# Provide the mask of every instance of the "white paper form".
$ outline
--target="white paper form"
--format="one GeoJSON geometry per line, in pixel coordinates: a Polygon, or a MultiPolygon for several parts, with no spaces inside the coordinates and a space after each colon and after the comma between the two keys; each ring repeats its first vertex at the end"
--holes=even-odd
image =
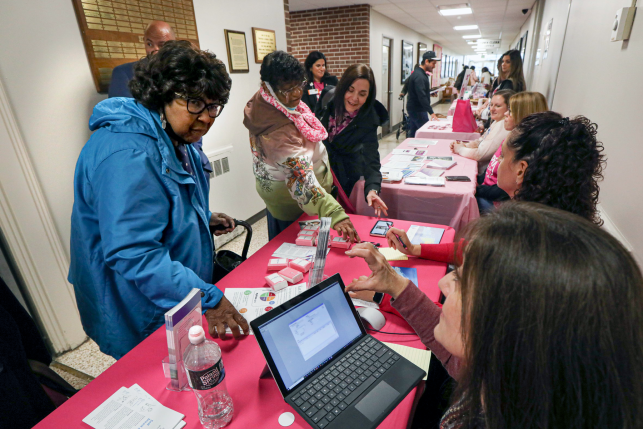
{"type": "Polygon", "coordinates": [[[316,252],[316,247],[303,246],[299,246],[295,244],[289,243],[284,243],[271,255],[274,257],[291,259],[302,258],[306,259],[314,256],[316,252]]]}
{"type": "Polygon", "coordinates": [[[427,227],[415,225],[412,225],[407,232],[407,236],[412,244],[439,244],[445,229],[439,228],[427,227]]]}
{"type": "Polygon", "coordinates": [[[422,168],[423,163],[419,162],[394,161],[390,161],[380,167],[387,169],[397,169],[401,170],[408,169],[412,169],[416,170],[422,168]]]}
{"type": "Polygon", "coordinates": [[[132,390],[122,387],[82,421],[96,429],[174,429],[183,419],[184,415],[165,407],[148,394],[142,395],[138,393],[140,388],[132,390]]]}
{"type": "Polygon", "coordinates": [[[408,162],[406,163],[412,162],[415,155],[398,155],[394,154],[389,158],[389,162],[408,162]]]}
{"type": "Polygon", "coordinates": [[[421,139],[413,139],[413,140],[409,142],[409,144],[415,147],[426,147],[434,145],[435,145],[439,142],[437,140],[421,139]]]}
{"type": "MultiPolygon", "coordinates": [[[[250,322],[260,316],[298,295],[306,290],[306,283],[301,283],[296,285],[290,286],[275,292],[270,287],[260,288],[227,288],[223,294],[248,322],[250,322]]],[[[231,333],[229,327],[226,333],[231,333]]]]}

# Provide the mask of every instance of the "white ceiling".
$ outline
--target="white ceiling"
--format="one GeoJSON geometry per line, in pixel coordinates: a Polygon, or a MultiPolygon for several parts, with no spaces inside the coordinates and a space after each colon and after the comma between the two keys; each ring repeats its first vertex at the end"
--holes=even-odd
{"type": "MultiPolygon", "coordinates": [[[[528,16],[523,14],[522,9],[530,9],[536,0],[361,0],[289,0],[290,11],[295,11],[362,4],[370,4],[374,10],[432,39],[443,47],[461,55],[475,55],[474,51],[461,36],[469,34],[476,34],[477,30],[461,31],[453,30],[454,26],[478,24],[482,38],[491,39],[501,39],[500,51],[509,50],[509,44],[515,39],[528,16]],[[437,6],[466,3],[471,5],[473,13],[468,15],[444,17],[438,13],[437,6]]],[[[502,52],[487,51],[490,54],[498,54],[502,52]]]]}

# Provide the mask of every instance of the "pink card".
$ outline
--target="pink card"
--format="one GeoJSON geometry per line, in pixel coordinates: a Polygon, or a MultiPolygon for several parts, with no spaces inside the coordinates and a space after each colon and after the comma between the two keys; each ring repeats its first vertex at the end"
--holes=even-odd
{"type": "Polygon", "coordinates": [[[289,262],[289,267],[301,272],[304,273],[308,272],[312,266],[312,262],[304,259],[298,258],[289,262]]]}
{"type": "Polygon", "coordinates": [[[349,241],[342,237],[333,237],[330,244],[330,247],[346,249],[348,249],[351,247],[351,243],[349,241]]]}
{"type": "Polygon", "coordinates": [[[302,246],[313,246],[315,245],[315,241],[314,237],[306,236],[301,236],[296,239],[296,244],[302,246]]]}
{"type": "Polygon", "coordinates": [[[278,291],[288,286],[288,285],[287,281],[283,277],[276,273],[274,273],[267,276],[265,278],[266,282],[274,291],[278,291]]]}
{"type": "Polygon", "coordinates": [[[298,237],[314,237],[318,234],[317,233],[316,231],[306,230],[302,230],[298,233],[298,237]]]}
{"type": "Polygon", "coordinates": [[[280,271],[279,272],[278,274],[289,282],[294,284],[295,283],[300,282],[303,278],[303,273],[292,268],[285,268],[280,271]]]}

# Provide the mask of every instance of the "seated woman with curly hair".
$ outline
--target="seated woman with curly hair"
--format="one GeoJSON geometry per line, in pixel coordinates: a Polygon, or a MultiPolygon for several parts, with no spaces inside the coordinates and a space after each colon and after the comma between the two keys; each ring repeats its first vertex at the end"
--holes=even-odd
{"type": "MultiPolygon", "coordinates": [[[[602,143],[596,140],[597,125],[581,115],[571,120],[563,117],[558,113],[549,111],[530,115],[523,119],[502,145],[498,173],[498,187],[508,194],[513,200],[536,202],[574,213],[598,225],[602,224],[597,209],[599,186],[605,162],[602,143]]],[[[453,263],[454,259],[454,243],[438,244],[412,244],[403,230],[392,228],[387,233],[388,245],[403,253],[437,261],[453,263]],[[394,234],[399,235],[408,248],[401,245],[394,234]]]]}
{"type": "Polygon", "coordinates": [[[244,124],[249,131],[255,179],[257,191],[266,204],[269,238],[273,238],[304,213],[331,218],[331,226],[341,235],[352,242],[359,241],[359,237],[347,214],[330,193],[333,180],[327,153],[323,141],[328,137],[328,133],[306,104],[300,101],[305,87],[304,68],[296,58],[282,51],[274,51],[264,57],[261,67],[261,87],[244,108],[244,124]]]}
{"type": "Polygon", "coordinates": [[[191,145],[207,133],[229,98],[231,80],[223,63],[212,53],[199,50],[188,41],[168,41],[157,53],[139,61],[129,85],[134,98],[112,98],[97,104],[89,121],[90,130],[95,131],[82,150],[77,163],[74,181],[74,203],[71,222],[71,264],[68,278],[73,285],[84,329],[104,353],[119,359],[164,323],[164,313],[184,299],[193,288],[200,288],[211,335],[225,335],[225,324],[230,327],[235,337],[249,332],[248,324],[212,282],[213,269],[212,258],[214,248],[209,225],[224,225],[218,234],[232,231],[236,225],[230,216],[210,212],[208,182],[202,168],[199,155],[191,145]]]}

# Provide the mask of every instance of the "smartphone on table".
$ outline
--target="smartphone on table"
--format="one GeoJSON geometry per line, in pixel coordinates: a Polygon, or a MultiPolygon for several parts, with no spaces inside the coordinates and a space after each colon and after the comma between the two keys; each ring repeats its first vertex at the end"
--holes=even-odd
{"type": "Polygon", "coordinates": [[[391,221],[378,220],[370,232],[371,237],[372,236],[379,237],[385,237],[388,230],[393,224],[393,222],[391,221]]]}
{"type": "Polygon", "coordinates": [[[449,181],[456,181],[469,182],[472,180],[467,176],[445,176],[446,180],[449,181]]]}

